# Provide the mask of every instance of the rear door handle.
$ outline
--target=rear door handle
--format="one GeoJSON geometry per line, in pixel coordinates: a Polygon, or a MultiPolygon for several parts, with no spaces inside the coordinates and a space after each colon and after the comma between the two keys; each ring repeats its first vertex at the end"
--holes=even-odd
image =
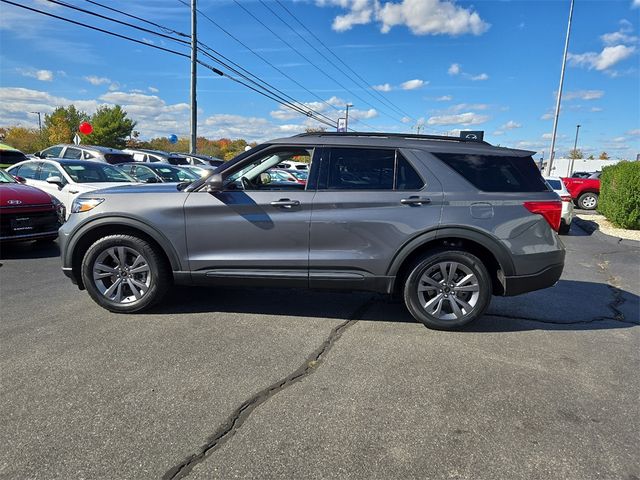
{"type": "Polygon", "coordinates": [[[300,202],[297,200],[284,199],[280,199],[280,200],[270,202],[271,206],[291,209],[289,208],[295,207],[300,205],[300,202]]]}
{"type": "Polygon", "coordinates": [[[421,197],[417,196],[410,196],[409,198],[401,199],[401,204],[415,206],[420,206],[424,204],[428,204],[432,202],[430,198],[421,197]]]}

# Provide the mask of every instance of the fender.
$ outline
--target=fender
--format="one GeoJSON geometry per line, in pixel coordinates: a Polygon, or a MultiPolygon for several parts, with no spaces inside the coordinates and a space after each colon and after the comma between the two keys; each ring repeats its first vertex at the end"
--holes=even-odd
{"type": "Polygon", "coordinates": [[[63,259],[63,266],[71,266],[72,254],[81,238],[96,228],[106,225],[114,227],[119,226],[124,226],[137,229],[145,233],[159,244],[169,259],[173,271],[180,271],[182,270],[179,258],[173,246],[164,234],[154,228],[141,220],[136,218],[118,215],[114,216],[96,217],[83,224],[72,233],[64,250],[65,257],[63,259]]]}
{"type": "Polygon", "coordinates": [[[472,241],[482,246],[491,252],[498,262],[505,276],[510,276],[515,274],[514,266],[510,255],[506,247],[486,233],[478,229],[458,226],[452,226],[450,227],[440,227],[436,229],[424,232],[413,238],[403,245],[393,259],[390,266],[387,271],[387,275],[395,277],[404,262],[414,250],[431,241],[441,238],[446,238],[451,237],[464,239],[472,241]]]}

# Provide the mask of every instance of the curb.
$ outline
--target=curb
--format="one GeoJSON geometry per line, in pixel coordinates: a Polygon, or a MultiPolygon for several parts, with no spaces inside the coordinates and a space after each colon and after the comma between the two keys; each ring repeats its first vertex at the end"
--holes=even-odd
{"type": "Polygon", "coordinates": [[[597,223],[593,221],[583,219],[575,215],[573,222],[581,229],[588,234],[600,240],[616,245],[623,245],[636,248],[640,248],[640,241],[620,238],[605,234],[600,231],[597,223]]]}

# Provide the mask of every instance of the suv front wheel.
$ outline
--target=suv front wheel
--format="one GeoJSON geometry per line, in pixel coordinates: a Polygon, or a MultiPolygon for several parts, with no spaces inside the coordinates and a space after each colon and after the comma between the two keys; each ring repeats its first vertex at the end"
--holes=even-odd
{"type": "Polygon", "coordinates": [[[155,249],[146,241],[135,236],[118,234],[105,237],[98,240],[87,250],[82,263],[82,280],[88,292],[95,302],[110,311],[120,313],[131,313],[140,311],[149,307],[161,299],[169,287],[171,280],[169,268],[155,249]]]}
{"type": "Polygon", "coordinates": [[[414,317],[430,328],[441,329],[452,329],[460,327],[478,318],[485,310],[489,304],[492,292],[492,284],[489,274],[480,259],[467,251],[437,251],[424,256],[415,264],[407,278],[404,288],[404,298],[407,308],[414,317]]]}

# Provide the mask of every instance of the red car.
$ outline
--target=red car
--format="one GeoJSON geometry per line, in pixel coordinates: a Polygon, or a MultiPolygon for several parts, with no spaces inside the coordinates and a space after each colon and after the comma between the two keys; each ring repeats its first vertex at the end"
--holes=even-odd
{"type": "Polygon", "coordinates": [[[579,208],[587,210],[594,210],[597,208],[600,188],[600,172],[596,172],[587,178],[561,178],[574,201],[574,202],[579,208]]]}
{"type": "Polygon", "coordinates": [[[65,208],[63,204],[53,197],[37,188],[19,183],[16,179],[4,171],[0,169],[0,242],[37,240],[42,241],[51,241],[57,238],[59,229],[65,218],[65,208]]]}

